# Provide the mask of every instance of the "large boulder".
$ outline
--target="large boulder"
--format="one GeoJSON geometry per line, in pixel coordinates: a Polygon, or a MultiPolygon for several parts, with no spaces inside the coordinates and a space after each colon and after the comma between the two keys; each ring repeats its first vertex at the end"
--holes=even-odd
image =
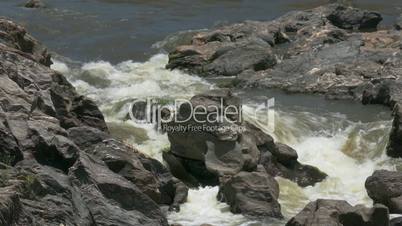
{"type": "Polygon", "coordinates": [[[380,205],[376,205],[372,208],[367,208],[363,206],[352,206],[345,201],[337,200],[326,200],[320,199],[310,203],[297,215],[290,220],[285,226],[321,226],[319,225],[331,226],[389,226],[389,216],[388,209],[384,206],[380,205]]]}
{"type": "Polygon", "coordinates": [[[279,186],[275,179],[263,170],[256,172],[240,172],[226,181],[224,181],[220,188],[219,194],[220,200],[229,204],[233,213],[238,213],[252,217],[271,217],[280,218],[282,217],[280,205],[277,200],[279,196],[279,186]]]}
{"type": "Polygon", "coordinates": [[[389,209],[390,213],[402,214],[402,172],[392,171],[380,170],[374,172],[373,175],[367,178],[365,185],[368,195],[373,199],[375,203],[380,203],[387,206],[389,209]]]}
{"type": "Polygon", "coordinates": [[[227,88],[219,90],[212,90],[207,93],[194,96],[189,103],[182,104],[178,112],[178,119],[183,121],[189,117],[192,109],[207,109],[204,115],[200,112],[194,114],[197,118],[193,117],[187,121],[179,123],[175,121],[162,125],[167,133],[171,144],[170,152],[164,153],[164,158],[175,176],[192,186],[205,185],[218,185],[221,177],[237,175],[241,171],[254,172],[258,164],[262,164],[272,176],[282,176],[298,182],[302,186],[312,185],[325,179],[326,174],[313,167],[301,165],[297,160],[297,152],[284,144],[275,144],[271,137],[252,124],[242,120],[241,103],[227,88]],[[226,110],[233,110],[232,114],[228,114],[226,121],[204,120],[206,118],[218,115],[226,110]],[[175,130],[171,128],[180,128],[175,130]]]}

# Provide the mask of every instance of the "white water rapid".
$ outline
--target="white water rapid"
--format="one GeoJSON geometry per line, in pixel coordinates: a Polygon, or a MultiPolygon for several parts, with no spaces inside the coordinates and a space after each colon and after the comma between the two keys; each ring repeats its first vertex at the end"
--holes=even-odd
{"type": "MultiPolygon", "coordinates": [[[[197,226],[206,223],[217,226],[233,226],[284,225],[285,221],[300,211],[308,202],[321,198],[343,199],[353,204],[372,204],[366,193],[364,186],[365,179],[377,168],[395,169],[397,163],[387,158],[384,153],[391,124],[390,120],[375,118],[366,122],[349,119],[347,115],[336,113],[324,114],[312,113],[307,111],[293,110],[283,111],[279,109],[275,114],[275,131],[271,134],[277,141],[290,145],[298,151],[300,162],[315,166],[329,175],[325,181],[313,187],[301,188],[294,183],[285,179],[277,178],[280,185],[280,202],[286,219],[281,222],[255,222],[249,221],[242,216],[230,213],[228,205],[217,201],[216,196],[218,191],[218,187],[209,187],[190,190],[187,203],[183,204],[179,213],[171,213],[168,217],[170,223],[180,223],[186,226],[197,226]]],[[[128,61],[115,65],[103,61],[84,64],[78,67],[68,66],[64,63],[56,61],[52,68],[66,75],[79,92],[95,100],[104,114],[112,134],[137,148],[141,151],[161,161],[161,152],[170,147],[166,135],[159,134],[152,127],[136,124],[126,118],[129,102],[135,98],[152,97],[168,101],[177,98],[187,98],[210,89],[214,86],[200,78],[177,71],[169,71],[164,68],[168,60],[167,55],[159,54],[143,63],[128,61]]],[[[251,110],[255,103],[247,103],[246,109],[251,110]]]]}

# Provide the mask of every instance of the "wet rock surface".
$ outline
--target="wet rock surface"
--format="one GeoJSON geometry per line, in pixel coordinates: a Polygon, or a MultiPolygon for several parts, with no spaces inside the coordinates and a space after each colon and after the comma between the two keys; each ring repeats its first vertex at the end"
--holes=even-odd
{"type": "Polygon", "coordinates": [[[242,115],[233,109],[240,109],[241,101],[228,89],[211,90],[207,93],[194,96],[189,103],[182,104],[177,113],[180,120],[188,119],[191,115],[196,116],[182,123],[170,122],[162,125],[168,136],[171,146],[170,151],[163,154],[164,159],[167,163],[173,175],[193,187],[210,185],[214,186],[220,185],[221,200],[227,202],[231,207],[231,211],[255,217],[281,217],[280,206],[277,201],[279,192],[277,183],[272,177],[281,176],[297,182],[301,186],[307,186],[312,185],[325,179],[327,175],[315,167],[303,165],[297,161],[297,151],[283,144],[275,143],[273,138],[251,123],[242,120],[242,115]],[[226,111],[223,117],[219,114],[226,111]],[[194,110],[192,115],[190,109],[194,110]]]}
{"type": "Polygon", "coordinates": [[[398,30],[402,30],[402,14],[397,20],[396,25],[395,23],[395,28],[398,30]]]}
{"type": "Polygon", "coordinates": [[[29,8],[44,8],[45,6],[45,4],[40,0],[30,0],[26,2],[24,6],[24,7],[29,8]]]}
{"type": "Polygon", "coordinates": [[[380,170],[374,172],[373,175],[367,178],[365,185],[368,195],[372,198],[375,203],[381,203],[389,208],[390,213],[402,214],[402,172],[392,171],[380,170]]]}
{"type": "Polygon", "coordinates": [[[51,63],[47,50],[34,39],[20,26],[6,19],[0,19],[0,187],[0,225],[89,225],[168,225],[166,218],[160,207],[169,205],[172,210],[178,210],[179,204],[185,202],[188,188],[176,178],[160,163],[140,153],[131,147],[111,138],[103,116],[93,101],[76,93],[74,88],[63,76],[48,67],[51,63]]]}
{"type": "Polygon", "coordinates": [[[400,217],[396,218],[395,218],[390,221],[390,226],[401,226],[402,224],[402,218],[400,217]]]}
{"type": "Polygon", "coordinates": [[[326,200],[321,199],[310,203],[297,215],[288,222],[285,226],[317,226],[321,225],[336,226],[377,226],[381,225],[385,226],[389,226],[389,216],[388,209],[382,205],[376,205],[372,208],[368,208],[361,206],[352,206],[345,201],[337,200],[326,200]]]}
{"type": "Polygon", "coordinates": [[[394,109],[394,124],[388,148],[388,154],[393,157],[402,157],[402,149],[400,129],[401,125],[399,107],[402,102],[400,97],[401,91],[402,58],[401,54],[402,38],[400,29],[377,30],[377,26],[382,19],[378,13],[354,8],[335,3],[323,6],[310,10],[290,12],[272,21],[264,22],[248,21],[241,23],[217,27],[206,31],[196,33],[190,44],[179,46],[170,53],[167,68],[177,68],[200,76],[211,77],[232,76],[233,80],[229,86],[241,88],[253,87],[266,88],[275,88],[294,93],[309,93],[320,94],[330,99],[350,99],[361,101],[365,104],[382,104],[394,109]],[[249,51],[241,49],[260,49],[252,52],[256,55],[250,55],[249,51]],[[245,58],[242,62],[248,65],[237,64],[236,60],[245,58]],[[224,68],[231,68],[236,69],[229,72],[224,68]],[[258,59],[257,54],[264,55],[258,59]],[[271,61],[267,59],[277,59],[271,61]]]}
{"type": "Polygon", "coordinates": [[[241,172],[235,175],[226,181],[223,182],[219,192],[220,200],[229,204],[233,213],[240,213],[247,216],[254,217],[267,217],[282,218],[281,207],[277,200],[279,196],[279,186],[273,177],[265,172],[265,170],[260,170],[260,172],[241,172]]]}

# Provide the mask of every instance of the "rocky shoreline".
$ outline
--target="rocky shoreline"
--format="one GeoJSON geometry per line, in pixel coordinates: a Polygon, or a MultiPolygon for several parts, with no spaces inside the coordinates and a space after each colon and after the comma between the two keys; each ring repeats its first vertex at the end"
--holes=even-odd
{"type": "MultiPolygon", "coordinates": [[[[232,122],[219,122],[210,126],[230,128],[208,132],[166,132],[172,147],[162,155],[169,168],[130,146],[111,137],[102,114],[94,102],[78,93],[63,75],[50,69],[51,58],[45,47],[26,32],[24,28],[5,18],[0,18],[0,148],[0,225],[83,225],[169,225],[166,217],[167,211],[180,211],[180,205],[186,201],[189,187],[206,186],[219,186],[218,200],[228,203],[232,213],[240,213],[252,219],[283,218],[278,198],[280,192],[276,176],[287,178],[302,187],[311,186],[324,180],[328,176],[319,169],[299,162],[297,151],[276,141],[253,124],[244,121],[232,122]]],[[[220,27],[194,34],[190,43],[179,47],[170,54],[169,69],[179,69],[206,77],[232,77],[232,81],[228,86],[232,88],[273,88],[293,92],[320,94],[332,99],[353,99],[366,104],[383,104],[393,109],[394,120],[387,152],[390,157],[402,157],[402,98],[402,84],[400,80],[402,73],[402,37],[399,21],[394,29],[377,31],[377,25],[382,20],[381,14],[334,4],[306,11],[291,12],[271,22],[247,22],[220,27]]],[[[288,226],[340,225],[349,226],[400,226],[401,218],[390,220],[389,213],[402,214],[402,173],[380,170],[369,177],[365,185],[369,195],[375,203],[374,207],[353,206],[342,200],[317,200],[308,204],[298,215],[289,220],[288,226]]],[[[194,96],[190,101],[193,106],[213,107],[211,111],[221,111],[220,100],[227,105],[241,105],[241,100],[228,89],[223,88],[194,96]]],[[[189,107],[183,104],[177,114],[185,119],[189,107]]],[[[194,121],[187,121],[182,126],[199,125],[194,121]]]]}
{"type": "Polygon", "coordinates": [[[178,210],[180,204],[186,200],[188,188],[173,176],[161,163],[146,156],[129,146],[110,137],[103,115],[92,101],[78,94],[70,83],[60,74],[50,69],[51,61],[46,49],[27,33],[24,28],[3,17],[0,21],[0,116],[0,163],[0,225],[81,225],[168,225],[165,210],[178,210]]]}

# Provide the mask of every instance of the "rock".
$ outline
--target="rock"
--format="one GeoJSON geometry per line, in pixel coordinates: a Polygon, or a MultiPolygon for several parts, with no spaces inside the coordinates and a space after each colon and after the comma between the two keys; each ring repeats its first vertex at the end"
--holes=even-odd
{"type": "Polygon", "coordinates": [[[395,28],[398,30],[402,30],[402,16],[400,16],[397,20],[396,25],[395,23],[395,28]]]}
{"type": "Polygon", "coordinates": [[[0,19],[0,203],[0,225],[78,225],[82,226],[101,225],[168,225],[166,217],[161,207],[169,206],[171,210],[178,210],[180,204],[186,201],[188,188],[171,174],[161,163],[142,154],[130,147],[112,138],[108,131],[103,115],[93,101],[78,94],[72,85],[60,74],[50,69],[50,56],[38,42],[26,33],[25,29],[6,19],[0,19]]]}
{"type": "Polygon", "coordinates": [[[389,226],[402,226],[402,217],[399,217],[392,219],[390,222],[389,226]]]}
{"type": "MultiPolygon", "coordinates": [[[[201,184],[217,185],[219,177],[225,175],[234,175],[243,169],[256,167],[258,160],[258,151],[255,147],[247,151],[241,151],[241,144],[247,141],[237,141],[239,135],[237,131],[228,129],[224,125],[236,127],[237,124],[215,122],[207,123],[199,123],[194,118],[182,123],[172,122],[163,126],[166,129],[175,127],[192,128],[201,128],[200,130],[180,131],[168,131],[168,135],[171,146],[171,152],[174,156],[170,156],[170,162],[174,161],[188,172],[201,184]],[[179,161],[173,160],[180,157],[179,161]]],[[[206,107],[209,109],[211,114],[216,112],[223,107],[221,103],[229,104],[233,102],[233,106],[239,105],[239,100],[231,94],[230,90],[216,90],[205,94],[194,96],[191,100],[191,104],[185,104],[180,107],[179,116],[182,119],[186,119],[191,112],[191,108],[206,107]]],[[[207,115],[198,115],[200,120],[207,115]]],[[[175,170],[170,166],[173,172],[181,170],[179,169],[175,170]]]]}
{"type": "Polygon", "coordinates": [[[219,184],[219,178],[227,176],[232,176],[242,171],[252,172],[256,170],[258,164],[262,163],[263,165],[272,176],[280,175],[296,181],[301,185],[305,186],[312,185],[324,179],[327,175],[312,167],[304,166],[297,162],[297,155],[296,151],[285,145],[279,144],[275,144],[271,136],[267,135],[255,126],[247,122],[242,121],[239,114],[231,114],[227,120],[223,122],[204,122],[202,117],[207,117],[208,114],[213,115],[226,109],[229,105],[240,110],[240,100],[231,94],[230,90],[224,89],[210,91],[206,94],[201,94],[193,97],[189,103],[180,106],[178,118],[182,120],[189,118],[192,109],[203,107],[207,108],[207,115],[197,114],[198,122],[193,118],[183,123],[171,122],[163,126],[167,132],[171,146],[170,153],[164,153],[163,156],[173,174],[191,186],[208,185],[214,186],[219,184]],[[272,153],[276,157],[270,159],[270,164],[261,161],[263,153],[272,153]],[[170,128],[199,128],[195,130],[172,131],[170,128]],[[297,176],[292,175],[292,173],[297,174],[297,176]]]}
{"type": "Polygon", "coordinates": [[[122,176],[136,185],[142,192],[150,197],[155,203],[169,205],[174,209],[178,209],[180,204],[184,203],[187,197],[188,189],[183,183],[173,177],[169,171],[159,162],[139,153],[138,151],[126,146],[117,140],[111,139],[107,133],[91,127],[76,127],[68,130],[69,136],[79,147],[87,153],[96,156],[106,164],[110,170],[122,176]]]}
{"type": "Polygon", "coordinates": [[[259,172],[241,172],[232,177],[221,185],[219,193],[221,200],[229,204],[233,213],[240,213],[247,216],[260,218],[267,217],[282,218],[281,209],[280,205],[277,200],[279,196],[279,186],[275,179],[264,171],[259,172]]]}
{"type": "Polygon", "coordinates": [[[45,4],[40,0],[28,0],[30,1],[26,2],[24,6],[27,8],[44,8],[45,6],[45,4]]]}
{"type": "Polygon", "coordinates": [[[402,102],[397,102],[399,103],[395,105],[393,112],[394,120],[393,118],[392,128],[391,130],[389,142],[387,148],[387,155],[391,157],[402,157],[402,110],[400,106],[401,106],[402,102]]]}
{"type": "Polygon", "coordinates": [[[5,121],[1,120],[0,121],[0,145],[1,149],[0,154],[0,162],[1,162],[8,165],[15,165],[15,164],[23,159],[23,155],[14,137],[5,125],[5,121]]]}
{"type": "Polygon", "coordinates": [[[46,66],[50,66],[52,64],[50,55],[45,47],[41,45],[38,41],[28,34],[24,28],[9,20],[0,17],[0,32],[3,32],[0,36],[0,48],[4,49],[5,48],[9,51],[14,52],[25,57],[33,60],[46,66]]]}
{"type": "MultiPolygon", "coordinates": [[[[394,123],[387,151],[388,155],[392,157],[402,157],[402,148],[398,107],[402,102],[400,97],[402,93],[400,76],[402,72],[402,37],[399,30],[387,30],[375,31],[382,18],[378,13],[346,6],[335,3],[318,7],[310,10],[290,12],[272,21],[260,22],[250,21],[229,25],[221,26],[205,31],[195,33],[190,44],[179,46],[170,53],[167,68],[178,68],[202,76],[212,77],[216,76],[229,75],[234,78],[225,87],[272,89],[279,89],[292,93],[310,93],[323,95],[329,99],[344,99],[361,101],[365,104],[382,104],[394,109],[394,123]],[[248,50],[250,46],[254,49],[265,49],[274,58],[279,59],[263,67],[255,67],[245,66],[233,67],[229,64],[250,56],[248,50]],[[226,70],[228,64],[233,71],[226,70]],[[229,54],[234,50],[237,54],[229,54]]],[[[254,60],[256,56],[251,56],[249,60],[254,60]]]]}
{"type": "Polygon", "coordinates": [[[389,171],[383,170],[379,170],[372,173],[374,174],[367,179],[365,185],[368,195],[373,199],[375,203],[381,203],[389,208],[390,213],[402,214],[402,173],[398,172],[389,171]]]}
{"type": "Polygon", "coordinates": [[[84,201],[93,215],[94,221],[103,226],[109,222],[113,222],[117,225],[140,224],[140,223],[162,225],[168,225],[156,203],[152,201],[149,197],[142,193],[139,188],[132,184],[122,177],[117,176],[102,162],[84,154],[82,154],[70,172],[70,176],[74,185],[78,186],[82,193],[84,201]]]}
{"type": "Polygon", "coordinates": [[[307,165],[304,165],[294,160],[290,162],[286,163],[282,163],[278,160],[276,156],[270,152],[262,152],[261,155],[260,163],[266,170],[270,175],[275,176],[280,176],[288,179],[295,182],[302,187],[312,186],[317,183],[322,181],[328,176],[326,174],[315,167],[307,165]]]}
{"type": "Polygon", "coordinates": [[[283,144],[277,143],[275,147],[271,151],[272,154],[277,158],[278,162],[284,165],[291,165],[295,164],[298,158],[298,155],[296,151],[288,146],[283,144]]]}
{"type": "Polygon", "coordinates": [[[2,187],[4,188],[0,188],[0,198],[1,196],[0,203],[0,224],[3,225],[11,225],[15,224],[21,213],[22,208],[18,194],[15,192],[13,192],[13,187],[2,187]]]}
{"type": "Polygon", "coordinates": [[[389,226],[389,216],[387,208],[381,205],[376,205],[372,208],[368,208],[361,206],[352,206],[345,201],[337,200],[326,200],[320,199],[314,202],[311,202],[296,216],[291,219],[285,226],[310,226],[321,225],[336,226],[340,225],[347,226],[376,226],[378,225],[389,226]]]}
{"type": "Polygon", "coordinates": [[[378,24],[382,21],[382,17],[379,13],[356,9],[351,7],[347,7],[342,5],[335,5],[334,11],[329,14],[327,18],[332,24],[343,29],[356,29],[361,30],[372,29],[376,29],[378,24]]]}

